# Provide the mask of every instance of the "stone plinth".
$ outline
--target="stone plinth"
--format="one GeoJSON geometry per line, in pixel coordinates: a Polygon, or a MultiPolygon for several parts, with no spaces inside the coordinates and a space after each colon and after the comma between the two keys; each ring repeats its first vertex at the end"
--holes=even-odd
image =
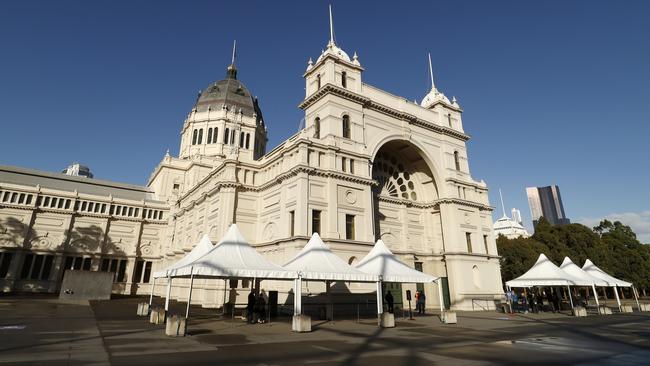
{"type": "Polygon", "coordinates": [[[455,312],[451,311],[443,311],[441,314],[441,321],[446,324],[456,324],[457,322],[457,316],[455,312]]]}
{"type": "Polygon", "coordinates": [[[166,328],[165,332],[167,336],[175,337],[180,336],[185,336],[186,330],[186,318],[182,316],[174,315],[167,318],[166,324],[166,328]]]}
{"type": "Polygon", "coordinates": [[[395,322],[394,313],[385,312],[381,314],[380,319],[380,327],[385,328],[390,328],[395,327],[395,322]]]}
{"type": "Polygon", "coordinates": [[[611,315],[612,313],[612,309],[606,306],[599,306],[598,311],[600,315],[611,315]]]}
{"type": "Polygon", "coordinates": [[[150,317],[150,323],[158,325],[164,323],[166,313],[164,309],[158,308],[154,308],[151,310],[150,317]]]}
{"type": "Polygon", "coordinates": [[[631,305],[621,305],[621,307],[620,308],[622,313],[632,313],[633,311],[633,309],[631,305]]]}
{"type": "Polygon", "coordinates": [[[573,308],[573,315],[576,317],[585,317],[587,316],[587,312],[585,308],[580,306],[578,306],[573,308]]]}
{"type": "Polygon", "coordinates": [[[294,315],[292,321],[292,331],[297,332],[311,332],[311,317],[301,314],[299,315],[294,315]]]}
{"type": "Polygon", "coordinates": [[[137,314],[139,316],[148,316],[149,314],[149,304],[147,303],[138,303],[137,314]]]}

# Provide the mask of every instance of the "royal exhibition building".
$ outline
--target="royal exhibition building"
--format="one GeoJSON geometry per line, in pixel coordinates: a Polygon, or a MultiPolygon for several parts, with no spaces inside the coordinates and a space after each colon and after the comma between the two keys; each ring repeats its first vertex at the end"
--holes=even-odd
{"type": "MultiPolygon", "coordinates": [[[[356,53],[351,58],[331,37],[323,53],[308,63],[304,75],[306,95],[298,107],[304,111],[304,126],[295,134],[271,150],[267,146],[267,130],[278,122],[264,120],[264,105],[249,90],[238,77],[247,70],[238,70],[234,61],[225,69],[225,78],[206,85],[180,126],[180,147],[178,157],[166,153],[152,171],[145,187],[74,175],[48,172],[0,165],[0,287],[3,292],[59,292],[64,270],[114,272],[114,294],[149,295],[154,272],[178,260],[190,251],[206,233],[215,244],[234,222],[248,241],[271,262],[281,265],[300,251],[313,233],[318,232],[327,246],[348,264],[354,264],[366,255],[380,237],[401,260],[416,269],[440,278],[445,307],[454,310],[482,310],[494,308],[494,301],[504,295],[487,185],[472,178],[466,144],[470,137],[463,128],[462,110],[455,98],[449,99],[434,84],[419,104],[362,82],[364,67],[356,53]]],[[[220,307],[227,303],[244,305],[251,282],[246,280],[214,281],[197,279],[192,302],[207,307],[220,307]]],[[[328,284],[305,282],[305,293],[315,297],[326,292],[337,301],[363,301],[375,291],[372,285],[349,283],[328,284]]],[[[430,295],[426,307],[439,307],[437,283],[414,285],[386,284],[396,295],[396,303],[405,303],[406,291],[418,289],[430,295]]],[[[278,303],[291,304],[291,282],[261,281],[260,288],[276,292],[278,303]]],[[[185,280],[178,280],[171,298],[185,297],[185,280]]],[[[164,282],[154,288],[156,295],[164,295],[164,282]]]]}

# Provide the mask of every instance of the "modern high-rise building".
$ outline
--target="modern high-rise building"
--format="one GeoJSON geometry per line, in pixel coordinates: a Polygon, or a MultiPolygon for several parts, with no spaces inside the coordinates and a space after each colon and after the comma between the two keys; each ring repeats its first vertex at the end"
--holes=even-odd
{"type": "Polygon", "coordinates": [[[544,217],[548,222],[554,225],[570,224],[570,220],[566,216],[564,210],[559,188],[556,184],[551,186],[541,187],[528,187],[526,188],[528,200],[531,212],[532,222],[535,227],[540,217],[544,217]]]}

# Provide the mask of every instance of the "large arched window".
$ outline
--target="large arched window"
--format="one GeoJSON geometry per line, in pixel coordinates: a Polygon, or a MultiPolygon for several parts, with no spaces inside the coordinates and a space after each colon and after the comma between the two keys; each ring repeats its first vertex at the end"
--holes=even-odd
{"type": "Polygon", "coordinates": [[[318,117],[316,117],[314,121],[314,138],[320,138],[320,118],[318,117]]]}
{"type": "Polygon", "coordinates": [[[250,133],[247,133],[246,136],[245,148],[248,149],[249,149],[250,143],[250,133]]]}
{"type": "Polygon", "coordinates": [[[212,142],[212,134],[213,128],[209,128],[208,130],[207,139],[207,144],[211,144],[212,142]]]}
{"type": "Polygon", "coordinates": [[[342,129],[343,137],[346,138],[350,138],[350,120],[348,115],[344,115],[342,119],[342,129]]]}
{"type": "Polygon", "coordinates": [[[213,133],[213,137],[212,139],[213,143],[217,143],[218,139],[217,141],[218,135],[218,127],[215,127],[213,133]]]}
{"type": "Polygon", "coordinates": [[[454,156],[455,168],[458,172],[459,171],[461,170],[460,165],[460,160],[458,151],[454,151],[454,156]]]}
{"type": "Polygon", "coordinates": [[[204,129],[199,129],[198,136],[197,144],[202,144],[203,130],[204,129]]]}
{"type": "Polygon", "coordinates": [[[196,145],[197,141],[197,133],[198,133],[196,129],[193,130],[192,139],[192,145],[196,145]]]}
{"type": "Polygon", "coordinates": [[[341,75],[342,87],[345,88],[347,87],[347,74],[344,70],[341,75]]]}
{"type": "Polygon", "coordinates": [[[224,137],[223,142],[224,144],[228,144],[229,140],[229,128],[226,128],[224,133],[224,137]]]}

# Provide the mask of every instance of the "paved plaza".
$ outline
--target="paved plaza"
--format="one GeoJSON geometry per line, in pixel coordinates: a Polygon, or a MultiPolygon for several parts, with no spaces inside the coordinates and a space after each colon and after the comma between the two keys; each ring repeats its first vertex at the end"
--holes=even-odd
{"type": "MultiPolygon", "coordinates": [[[[398,317],[396,329],[380,329],[372,319],[347,319],[328,322],[314,320],[314,332],[300,334],[291,332],[290,318],[282,318],[269,324],[248,325],[236,318],[218,316],[216,311],[193,306],[188,336],[177,338],[165,337],[163,325],[150,325],[146,319],[136,316],[136,304],[145,298],[125,298],[87,303],[62,303],[49,296],[9,297],[0,298],[0,364],[7,365],[236,365],[429,365],[548,364],[619,365],[647,364],[650,357],[650,313],[618,314],[607,316],[592,315],[586,318],[574,318],[564,314],[525,314],[507,315],[494,312],[459,313],[457,325],[441,324],[437,316],[431,315],[409,320],[398,317]]],[[[171,302],[171,313],[185,313],[185,303],[171,302]]]]}

